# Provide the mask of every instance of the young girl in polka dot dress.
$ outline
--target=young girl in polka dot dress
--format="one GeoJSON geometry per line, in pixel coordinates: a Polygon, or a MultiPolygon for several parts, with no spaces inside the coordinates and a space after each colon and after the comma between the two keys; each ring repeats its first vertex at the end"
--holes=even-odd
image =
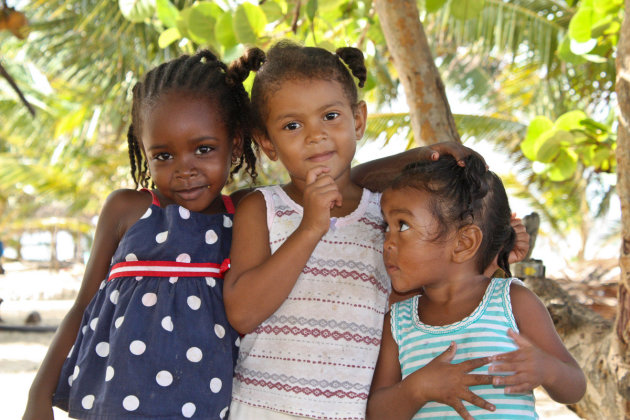
{"type": "Polygon", "coordinates": [[[192,56],[183,56],[154,68],[133,89],[132,123],[128,133],[131,172],[137,187],[154,183],[155,190],[117,190],[109,196],[100,215],[90,258],[76,302],[61,324],[31,388],[24,419],[53,419],[52,404],[69,411],[71,417],[88,419],[157,418],[163,419],[190,418],[217,419],[226,417],[231,397],[233,369],[238,350],[239,336],[227,321],[222,297],[223,273],[227,268],[232,232],[233,197],[223,196],[221,191],[230,175],[244,166],[255,179],[255,156],[248,131],[249,101],[242,82],[260,61],[254,56],[229,69],[207,50],[192,56]]]}

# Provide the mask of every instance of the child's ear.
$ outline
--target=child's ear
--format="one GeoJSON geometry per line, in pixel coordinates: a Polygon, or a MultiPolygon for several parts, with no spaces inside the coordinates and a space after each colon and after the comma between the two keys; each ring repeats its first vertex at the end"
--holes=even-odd
{"type": "Polygon", "coordinates": [[[254,139],[260,147],[270,160],[275,161],[277,160],[277,153],[275,147],[267,135],[263,133],[258,133],[254,135],[254,139]]]}
{"type": "Polygon", "coordinates": [[[472,224],[460,228],[457,233],[457,242],[452,253],[453,262],[460,263],[468,261],[474,257],[481,244],[483,238],[483,234],[481,230],[477,225],[472,224]]]}
{"type": "Polygon", "coordinates": [[[359,101],[355,108],[354,114],[355,124],[355,133],[357,142],[362,138],[366,128],[367,116],[367,107],[365,101],[359,101]]]}

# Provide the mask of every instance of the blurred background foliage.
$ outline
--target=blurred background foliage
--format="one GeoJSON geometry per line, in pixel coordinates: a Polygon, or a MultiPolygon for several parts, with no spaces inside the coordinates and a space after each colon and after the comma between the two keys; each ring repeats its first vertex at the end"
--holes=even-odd
{"type": "MultiPolygon", "coordinates": [[[[418,144],[400,107],[402,90],[371,0],[262,0],[258,1],[112,0],[3,0],[0,19],[0,238],[15,238],[25,231],[63,226],[78,235],[90,235],[95,216],[108,193],[117,188],[131,186],[125,135],[129,122],[131,87],[149,68],[182,54],[208,47],[228,62],[239,56],[250,44],[264,49],[282,37],[330,49],[350,45],[364,50],[369,76],[363,94],[370,112],[365,142],[400,142],[401,150],[418,144]]],[[[615,57],[618,31],[624,13],[622,0],[417,0],[421,21],[428,36],[434,58],[449,92],[475,112],[454,115],[463,141],[487,143],[510,163],[510,173],[502,174],[511,192],[541,214],[553,233],[561,236],[577,230],[583,243],[577,257],[584,258],[584,249],[595,221],[607,214],[615,189],[616,110],[615,105],[615,57]]],[[[263,160],[260,184],[282,181],[280,169],[263,160]]],[[[237,178],[229,189],[247,185],[247,179],[237,178]]],[[[606,229],[606,238],[615,237],[615,224],[606,229]]]]}

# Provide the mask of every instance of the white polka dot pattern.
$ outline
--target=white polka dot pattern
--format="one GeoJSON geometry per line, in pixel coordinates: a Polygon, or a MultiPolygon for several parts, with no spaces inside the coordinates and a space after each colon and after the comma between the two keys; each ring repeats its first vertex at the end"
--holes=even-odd
{"type": "Polygon", "coordinates": [[[56,396],[71,395],[69,401],[79,418],[108,416],[113,417],[215,418],[227,416],[231,389],[233,355],[239,342],[237,335],[229,326],[222,308],[222,277],[180,276],[176,273],[160,272],[159,263],[144,264],[125,264],[145,261],[158,262],[176,262],[182,264],[210,262],[221,266],[228,254],[233,219],[225,215],[206,215],[193,212],[179,205],[169,205],[165,209],[152,204],[142,216],[142,220],[127,230],[110,262],[130,272],[100,282],[98,292],[88,308],[75,344],[69,352],[61,373],[56,396]],[[138,384],[133,388],[127,388],[128,383],[138,384]],[[169,396],[153,398],[151,394],[169,396]],[[117,407],[112,411],[111,402],[117,407]]]}
{"type": "Polygon", "coordinates": [[[140,403],[139,398],[133,395],[128,395],[123,399],[122,404],[124,409],[128,411],[134,411],[139,408],[140,403]]]}

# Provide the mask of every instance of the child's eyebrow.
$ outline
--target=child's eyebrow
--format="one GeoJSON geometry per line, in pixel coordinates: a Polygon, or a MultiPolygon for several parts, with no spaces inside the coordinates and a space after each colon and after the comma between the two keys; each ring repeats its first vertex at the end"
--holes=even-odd
{"type": "Polygon", "coordinates": [[[412,212],[406,209],[398,208],[396,208],[391,210],[387,213],[396,215],[401,214],[408,215],[412,216],[413,214],[412,212]]]}
{"type": "MultiPolygon", "coordinates": [[[[345,104],[343,101],[339,100],[332,102],[321,106],[320,108],[315,111],[320,112],[322,112],[327,109],[331,107],[340,106],[344,106],[345,104]]],[[[301,116],[301,113],[291,111],[284,114],[282,114],[276,117],[275,120],[278,121],[289,118],[293,118],[301,116]]]]}
{"type": "MultiPolygon", "coordinates": [[[[186,141],[189,143],[195,144],[204,141],[214,141],[219,142],[220,140],[219,138],[212,136],[199,136],[201,137],[197,137],[189,139],[186,141]]],[[[164,144],[154,144],[147,148],[149,151],[157,149],[163,149],[168,148],[168,145],[164,144]]]]}

